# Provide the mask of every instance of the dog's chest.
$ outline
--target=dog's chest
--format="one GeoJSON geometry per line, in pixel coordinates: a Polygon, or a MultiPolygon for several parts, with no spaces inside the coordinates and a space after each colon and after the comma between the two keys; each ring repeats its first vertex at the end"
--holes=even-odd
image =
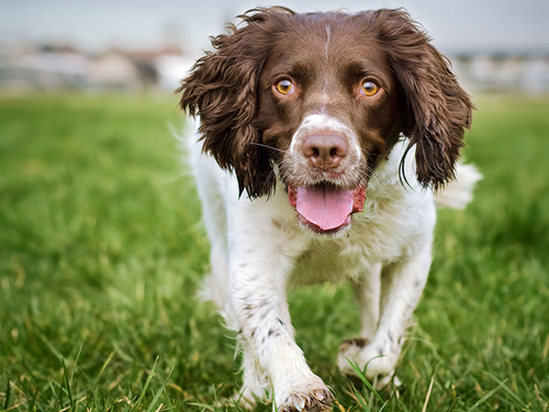
{"type": "Polygon", "coordinates": [[[314,239],[297,259],[291,275],[291,282],[301,284],[309,284],[327,281],[335,282],[347,279],[358,279],[368,275],[370,268],[377,263],[396,260],[402,253],[403,246],[400,236],[391,236],[390,232],[397,229],[386,222],[368,220],[361,216],[354,216],[351,230],[342,237],[333,239],[314,239]]]}
{"type": "Polygon", "coordinates": [[[432,232],[435,220],[435,212],[431,194],[414,196],[410,202],[406,202],[402,198],[397,201],[390,200],[367,204],[365,213],[354,215],[350,230],[339,238],[328,238],[316,237],[309,242],[297,259],[290,281],[297,283],[315,283],[325,281],[338,281],[346,279],[359,279],[367,276],[371,268],[378,263],[387,264],[398,260],[404,255],[410,255],[416,253],[416,248],[423,244],[422,238],[432,232]]]}

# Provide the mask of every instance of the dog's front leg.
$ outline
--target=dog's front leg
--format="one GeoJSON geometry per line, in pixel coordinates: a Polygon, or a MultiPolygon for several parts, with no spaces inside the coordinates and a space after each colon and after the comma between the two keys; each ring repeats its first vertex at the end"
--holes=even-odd
{"type": "Polygon", "coordinates": [[[362,370],[366,369],[366,376],[371,379],[379,378],[377,385],[379,389],[384,386],[390,381],[399,358],[406,328],[423,290],[428,274],[431,261],[431,237],[427,235],[422,247],[412,255],[404,256],[398,261],[387,266],[382,270],[381,310],[379,322],[377,329],[371,339],[353,339],[343,342],[340,348],[338,358],[338,365],[343,372],[349,374],[355,374],[348,360],[354,361],[362,370]]]}
{"type": "Polygon", "coordinates": [[[291,323],[285,293],[285,267],[288,262],[280,262],[287,259],[277,256],[266,256],[262,259],[254,254],[253,262],[248,259],[234,262],[234,267],[231,268],[231,302],[232,310],[244,347],[244,357],[248,359],[243,368],[250,368],[250,357],[255,358],[257,371],[244,371],[246,386],[258,386],[255,382],[250,381],[254,376],[267,375],[274,393],[274,399],[279,411],[288,411],[327,410],[331,402],[332,395],[320,378],[315,375],[308,366],[301,350],[294,341],[294,333],[291,323]]]}
{"type": "Polygon", "coordinates": [[[300,250],[300,245],[288,241],[288,237],[276,233],[276,228],[265,228],[264,224],[260,229],[248,226],[249,234],[241,230],[233,231],[229,242],[231,259],[229,267],[230,308],[232,317],[243,344],[244,356],[244,381],[243,396],[258,395],[253,388],[261,388],[261,383],[253,381],[266,375],[274,393],[274,400],[279,411],[322,411],[330,409],[332,395],[321,379],[310,370],[300,349],[295,342],[285,292],[286,278],[292,266],[296,250],[300,250]]]}

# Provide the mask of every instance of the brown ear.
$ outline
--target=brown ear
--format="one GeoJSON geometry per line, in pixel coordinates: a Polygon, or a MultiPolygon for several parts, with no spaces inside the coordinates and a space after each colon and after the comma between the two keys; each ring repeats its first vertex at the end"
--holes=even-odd
{"type": "Polygon", "coordinates": [[[378,39],[384,45],[393,70],[402,88],[406,114],[402,132],[411,139],[408,150],[415,144],[415,152],[418,181],[425,186],[431,186],[436,190],[455,177],[455,164],[463,143],[464,129],[470,127],[473,106],[468,95],[458,84],[449,67],[449,61],[436,50],[429,42],[429,38],[417,24],[412,21],[408,13],[400,10],[380,10],[373,15],[378,24],[378,39]]]}
{"type": "Polygon", "coordinates": [[[215,52],[208,52],[197,61],[188,77],[183,80],[180,87],[177,91],[182,93],[180,105],[192,115],[199,115],[201,124],[199,130],[202,135],[204,150],[212,155],[222,168],[234,171],[238,181],[240,194],[245,190],[250,198],[268,194],[275,184],[275,177],[269,155],[264,147],[257,144],[261,142],[261,133],[253,124],[257,109],[257,91],[260,75],[268,55],[272,33],[266,26],[271,14],[288,12],[276,9],[251,10],[241,17],[246,26],[240,28],[230,25],[231,34],[223,34],[211,39],[215,52]]]}

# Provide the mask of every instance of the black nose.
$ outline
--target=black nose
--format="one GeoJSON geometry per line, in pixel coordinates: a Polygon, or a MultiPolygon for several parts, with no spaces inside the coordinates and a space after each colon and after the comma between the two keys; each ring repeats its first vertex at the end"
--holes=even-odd
{"type": "Polygon", "coordinates": [[[342,159],[347,155],[348,146],[346,140],[341,135],[321,134],[315,134],[307,137],[304,142],[302,150],[305,157],[309,159],[314,166],[324,170],[337,167],[342,159]]]}

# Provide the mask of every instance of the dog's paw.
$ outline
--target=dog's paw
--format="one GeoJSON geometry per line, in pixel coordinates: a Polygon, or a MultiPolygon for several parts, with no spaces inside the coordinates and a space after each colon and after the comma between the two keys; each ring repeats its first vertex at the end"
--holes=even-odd
{"type": "MultiPolygon", "coordinates": [[[[338,366],[341,372],[347,375],[356,376],[357,374],[351,364],[352,363],[360,370],[364,372],[366,377],[372,382],[376,382],[375,389],[382,389],[390,383],[393,377],[395,367],[400,353],[394,353],[388,348],[381,345],[372,344],[368,339],[362,338],[356,338],[343,341],[339,348],[338,357],[338,366]]],[[[397,378],[394,382],[398,382],[397,378]]]]}
{"type": "Polygon", "coordinates": [[[354,339],[349,339],[342,342],[339,347],[337,361],[340,372],[346,375],[357,375],[352,365],[353,364],[362,370],[364,366],[359,364],[359,354],[370,342],[370,340],[366,338],[352,338],[354,339]]]}
{"type": "Polygon", "coordinates": [[[331,406],[333,401],[333,395],[329,389],[319,378],[315,377],[313,381],[292,387],[288,394],[282,396],[282,401],[276,405],[278,405],[277,412],[323,412],[331,410],[331,406]]]}

